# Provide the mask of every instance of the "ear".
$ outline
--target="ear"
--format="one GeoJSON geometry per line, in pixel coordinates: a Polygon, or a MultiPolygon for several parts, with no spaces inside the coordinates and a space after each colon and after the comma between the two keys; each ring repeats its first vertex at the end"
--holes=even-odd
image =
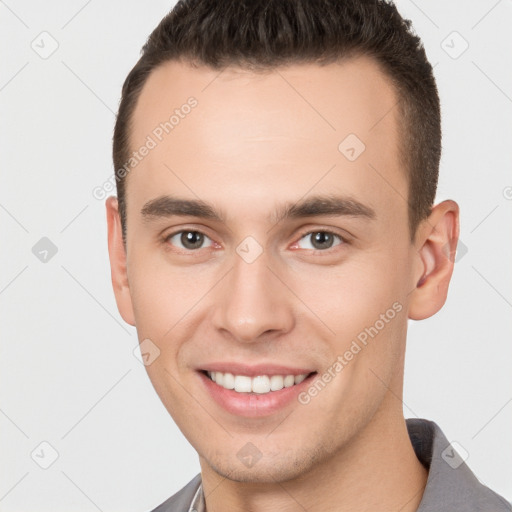
{"type": "Polygon", "coordinates": [[[415,243],[418,257],[415,279],[416,287],[413,292],[409,306],[409,319],[418,320],[427,318],[438,312],[446,301],[450,279],[452,275],[459,234],[459,207],[453,200],[446,200],[435,206],[428,218],[419,225],[415,243]]]}
{"type": "Polygon", "coordinates": [[[127,263],[126,252],[122,237],[121,221],[118,209],[118,202],[116,197],[112,196],[106,200],[106,208],[108,232],[108,247],[111,270],[111,276],[113,288],[118,309],[123,319],[130,325],[135,326],[135,321],[127,273],[127,263]]]}

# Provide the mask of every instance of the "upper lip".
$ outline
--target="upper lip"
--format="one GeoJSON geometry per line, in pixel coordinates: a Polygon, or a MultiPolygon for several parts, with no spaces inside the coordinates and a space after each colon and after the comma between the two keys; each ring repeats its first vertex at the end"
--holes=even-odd
{"type": "Polygon", "coordinates": [[[284,365],[277,365],[269,363],[262,363],[255,365],[250,365],[242,363],[230,362],[232,363],[222,362],[216,362],[202,365],[198,370],[213,372],[230,373],[234,375],[255,376],[266,375],[270,376],[277,375],[298,375],[309,374],[316,371],[310,368],[286,366],[284,365]]]}

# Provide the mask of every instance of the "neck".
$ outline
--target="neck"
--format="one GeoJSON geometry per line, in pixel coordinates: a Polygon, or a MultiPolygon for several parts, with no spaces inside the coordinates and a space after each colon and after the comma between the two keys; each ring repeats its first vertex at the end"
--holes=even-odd
{"type": "Polygon", "coordinates": [[[342,512],[363,512],[386,511],[416,512],[420,503],[429,473],[417,458],[412,447],[402,411],[397,409],[397,398],[389,392],[382,406],[369,423],[347,446],[296,479],[269,484],[237,482],[221,477],[201,458],[203,488],[208,512],[231,512],[242,510],[257,512],[268,510],[291,512],[303,509],[312,512],[330,510],[342,512]]]}

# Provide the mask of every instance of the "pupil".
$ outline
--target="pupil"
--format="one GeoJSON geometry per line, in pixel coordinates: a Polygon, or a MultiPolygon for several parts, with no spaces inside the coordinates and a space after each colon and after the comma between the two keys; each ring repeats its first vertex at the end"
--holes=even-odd
{"type": "Polygon", "coordinates": [[[181,238],[182,243],[186,248],[193,249],[201,246],[203,242],[203,235],[200,233],[190,231],[192,232],[186,232],[182,233],[181,238]]]}
{"type": "Polygon", "coordinates": [[[314,234],[313,239],[313,246],[316,248],[322,249],[329,248],[332,246],[333,240],[333,236],[329,233],[322,232],[318,232],[314,234]],[[317,247],[318,244],[321,247],[317,247]]]}

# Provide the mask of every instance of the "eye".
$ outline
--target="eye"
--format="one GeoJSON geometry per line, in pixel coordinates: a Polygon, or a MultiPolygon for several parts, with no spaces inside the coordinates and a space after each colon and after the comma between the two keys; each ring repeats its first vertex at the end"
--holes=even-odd
{"type": "Polygon", "coordinates": [[[205,247],[209,247],[213,245],[213,241],[208,237],[204,234],[198,231],[188,230],[184,230],[168,235],[165,239],[166,242],[179,248],[187,250],[194,250],[202,248],[205,241],[210,242],[205,247]]]}
{"type": "Polygon", "coordinates": [[[300,239],[295,245],[298,246],[302,240],[306,240],[305,246],[298,248],[317,250],[325,250],[337,245],[340,245],[346,241],[339,235],[329,231],[323,230],[318,231],[312,231],[305,234],[300,239]],[[340,240],[336,243],[336,239],[340,240]]]}

